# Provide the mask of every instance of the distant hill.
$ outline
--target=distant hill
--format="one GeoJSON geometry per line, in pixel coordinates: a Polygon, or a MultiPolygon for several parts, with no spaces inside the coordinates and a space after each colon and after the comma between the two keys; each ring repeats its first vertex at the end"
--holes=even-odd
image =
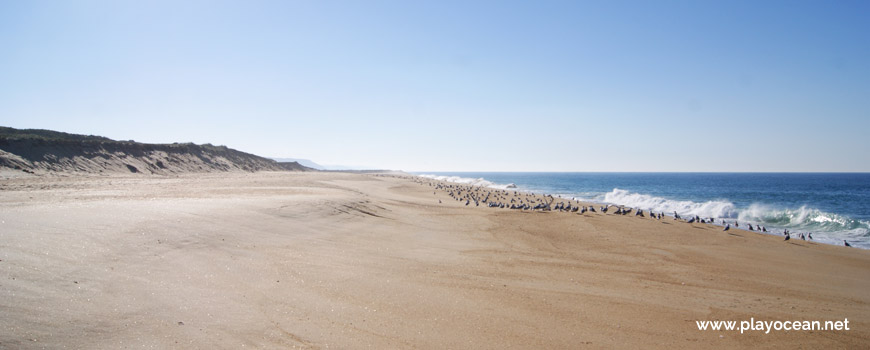
{"type": "Polygon", "coordinates": [[[311,168],[319,170],[328,171],[358,171],[362,170],[369,171],[373,171],[375,170],[380,171],[381,169],[364,166],[331,165],[323,165],[319,164],[307,159],[287,158],[270,158],[279,162],[297,162],[302,165],[311,168]]]}
{"type": "Polygon", "coordinates": [[[297,162],[276,162],[277,165],[285,170],[292,171],[318,171],[318,169],[314,169],[309,167],[304,166],[297,162]]]}
{"type": "Polygon", "coordinates": [[[270,158],[280,163],[289,162],[295,162],[303,166],[314,169],[321,170],[327,170],[326,167],[312,161],[308,159],[286,158],[270,158]]]}
{"type": "Polygon", "coordinates": [[[198,145],[192,143],[150,144],[131,141],[118,141],[99,136],[72,134],[47,130],[0,127],[0,168],[15,169],[30,173],[49,173],[53,172],[74,173],[125,173],[166,174],[241,171],[253,172],[258,171],[308,171],[315,170],[293,162],[279,162],[222,146],[215,146],[210,144],[198,145]]]}

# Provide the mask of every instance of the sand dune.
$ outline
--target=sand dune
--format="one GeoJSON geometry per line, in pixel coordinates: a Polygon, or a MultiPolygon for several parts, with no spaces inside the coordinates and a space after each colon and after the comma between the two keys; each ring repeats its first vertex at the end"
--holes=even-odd
{"type": "Polygon", "coordinates": [[[292,162],[279,163],[272,160],[232,149],[224,146],[198,145],[191,143],[157,144],[149,144],[130,141],[116,141],[103,137],[71,134],[46,130],[22,130],[0,127],[0,169],[13,170],[21,172],[43,174],[49,173],[60,174],[107,174],[120,173],[167,174],[242,171],[277,171],[281,170],[302,171],[314,170],[292,162]]]}
{"type": "Polygon", "coordinates": [[[405,177],[364,174],[261,172],[142,177],[128,176],[5,179],[0,184],[0,307],[0,348],[242,348],[562,348],[864,348],[870,341],[870,254],[866,251],[793,240],[786,243],[779,237],[673,221],[614,215],[527,212],[469,206],[405,177]],[[764,320],[850,320],[851,331],[776,331],[770,332],[698,331],[695,320],[748,320],[752,317],[764,320]]]}

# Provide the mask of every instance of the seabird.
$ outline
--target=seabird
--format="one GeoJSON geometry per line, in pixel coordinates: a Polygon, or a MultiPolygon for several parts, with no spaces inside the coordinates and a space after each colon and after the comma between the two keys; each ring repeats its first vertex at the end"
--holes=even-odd
{"type": "Polygon", "coordinates": [[[844,241],[844,245],[847,247],[851,247],[851,246],[846,240],[842,240],[844,241]]]}
{"type": "Polygon", "coordinates": [[[728,231],[730,228],[730,224],[726,224],[726,225],[723,231],[728,231]]]}

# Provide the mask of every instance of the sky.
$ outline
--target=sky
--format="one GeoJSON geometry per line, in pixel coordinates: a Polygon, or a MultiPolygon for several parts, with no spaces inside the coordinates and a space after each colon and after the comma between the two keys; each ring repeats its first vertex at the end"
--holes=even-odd
{"type": "Polygon", "coordinates": [[[80,1],[0,0],[0,126],[37,128],[153,143],[190,142],[223,145],[260,156],[310,159],[319,163],[414,171],[822,171],[870,172],[870,1],[354,1],[80,1]]]}

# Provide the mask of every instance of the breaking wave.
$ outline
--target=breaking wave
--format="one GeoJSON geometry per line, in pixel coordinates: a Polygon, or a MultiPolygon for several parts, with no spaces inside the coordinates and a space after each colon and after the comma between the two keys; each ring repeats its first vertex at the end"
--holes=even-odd
{"type": "Polygon", "coordinates": [[[634,193],[616,188],[612,191],[596,197],[593,201],[619,205],[646,210],[651,210],[668,214],[678,213],[682,216],[693,216],[721,218],[736,218],[738,213],[734,204],[724,200],[717,200],[700,203],[691,201],[678,201],[644,194],[634,193]]]}
{"type": "Polygon", "coordinates": [[[660,197],[637,193],[616,188],[609,192],[595,197],[593,201],[672,214],[676,212],[682,216],[698,216],[705,218],[725,219],[730,222],[735,221],[765,226],[769,230],[787,230],[795,232],[812,232],[816,240],[833,244],[842,244],[842,240],[857,240],[853,244],[870,249],[870,244],[866,243],[870,237],[870,222],[850,218],[839,214],[826,212],[805,206],[796,209],[790,208],[778,208],[762,204],[753,204],[746,208],[739,208],[728,200],[714,200],[703,202],[672,200],[660,197]]]}
{"type": "Polygon", "coordinates": [[[797,209],[779,208],[761,204],[753,204],[746,208],[738,208],[728,200],[714,200],[702,202],[672,200],[660,197],[637,193],[615,188],[610,192],[597,196],[594,201],[654,211],[669,214],[676,212],[683,216],[699,216],[705,218],[729,219],[784,228],[833,232],[837,231],[866,230],[870,229],[870,223],[841,215],[803,206],[797,209]]]}
{"type": "Polygon", "coordinates": [[[864,221],[852,219],[842,215],[820,211],[820,210],[803,206],[797,209],[776,209],[768,206],[757,204],[753,204],[748,208],[741,211],[739,218],[740,220],[753,222],[760,222],[779,227],[790,228],[797,228],[809,230],[832,232],[837,231],[846,231],[863,230],[866,232],[870,227],[870,223],[864,221]]]}
{"type": "Polygon", "coordinates": [[[435,175],[429,174],[422,174],[417,176],[430,179],[448,182],[463,184],[474,186],[485,187],[496,189],[514,189],[518,187],[514,184],[497,184],[484,179],[485,178],[468,178],[456,176],[435,175]]]}

